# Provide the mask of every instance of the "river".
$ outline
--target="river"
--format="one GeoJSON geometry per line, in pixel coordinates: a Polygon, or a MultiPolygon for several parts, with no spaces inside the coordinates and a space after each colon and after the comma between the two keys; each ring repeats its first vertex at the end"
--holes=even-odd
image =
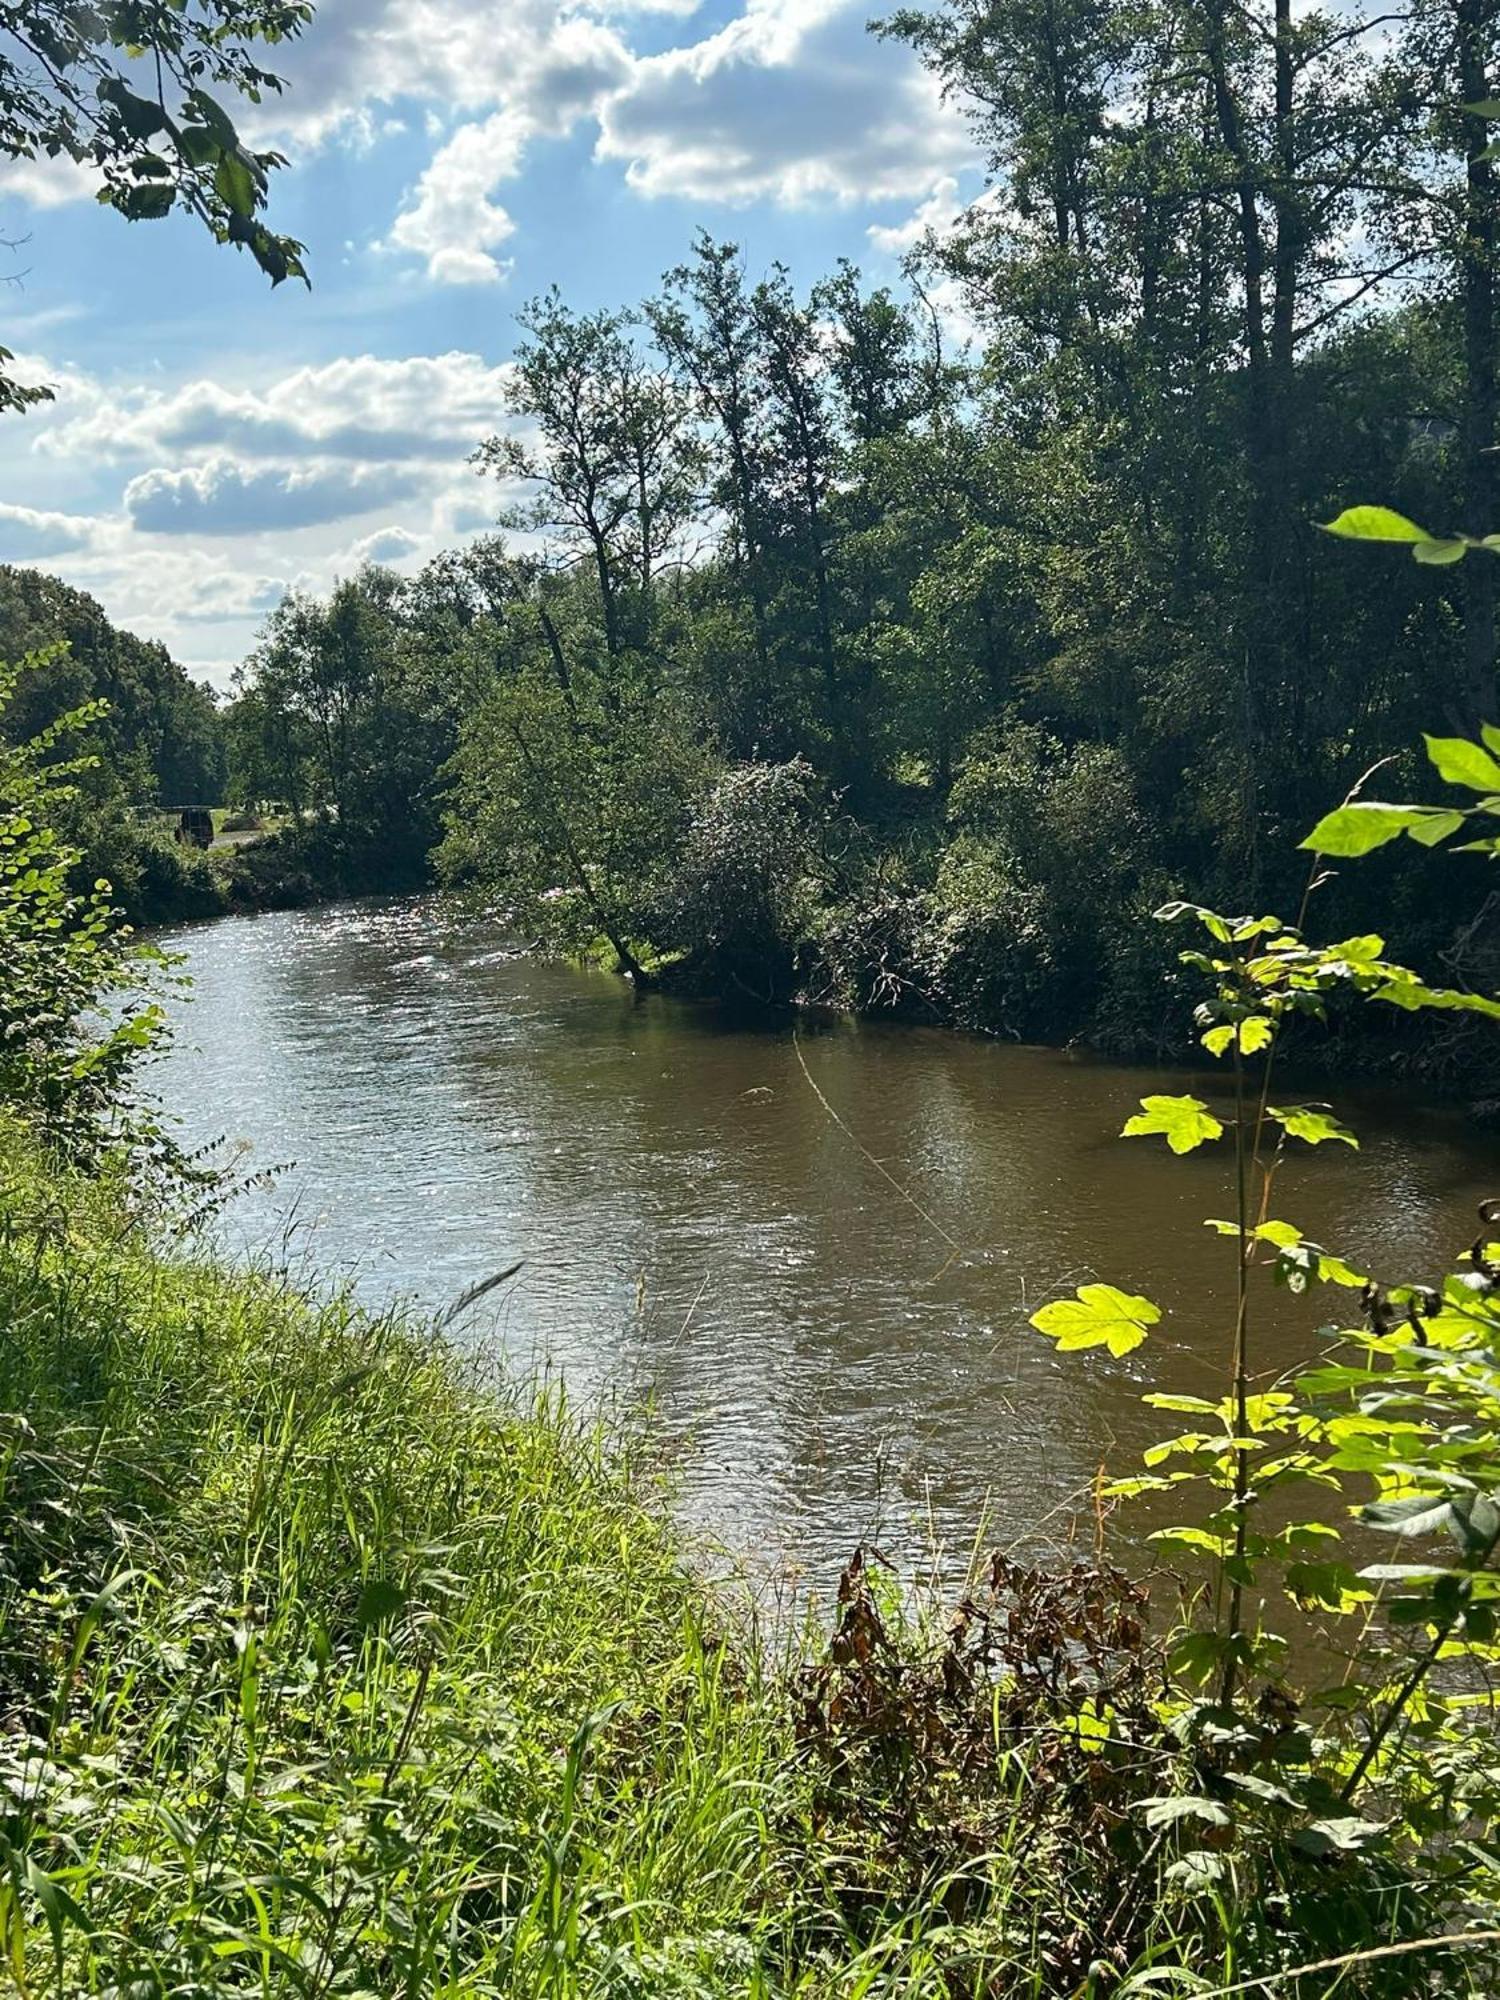
{"type": "MultiPolygon", "coordinates": [[[[1152,1385],[1214,1394],[1223,1374],[1232,1252],[1202,1221],[1230,1211],[1227,1144],[1178,1160],[1159,1142],[1115,1137],[1144,1092],[1189,1087],[1211,1098],[1225,1079],[1121,1069],[1064,1053],[887,1024],[759,1026],[630,989],[608,976],[518,956],[494,928],[427,898],[225,920],[167,937],[194,982],[153,1081],[190,1139],[246,1141],[250,1167],[289,1163],[270,1188],[241,1197],[219,1226],[232,1248],[351,1279],[363,1299],[441,1308],[508,1264],[522,1269],[456,1320],[455,1333],[525,1369],[556,1368],[578,1400],[653,1398],[689,1521],[763,1577],[802,1571],[821,1589],[862,1535],[913,1561],[936,1549],[952,1570],[979,1531],[1016,1552],[1045,1553],[1089,1526],[1089,1483],[1102,1461],[1120,1470],[1173,1421],[1140,1405],[1152,1385]],[[1096,1277],[1149,1295],[1165,1312],[1154,1338],[1126,1359],[1056,1353],[1026,1322],[1040,1301],[1096,1277]]],[[[1325,1145],[1286,1171],[1276,1212],[1392,1277],[1426,1276],[1473,1235],[1475,1203],[1500,1187],[1500,1148],[1448,1116],[1369,1094],[1340,1100],[1364,1145],[1325,1145]]],[[[1315,1352],[1317,1325],[1351,1300],[1328,1290],[1309,1300],[1267,1293],[1257,1330],[1263,1366],[1315,1352]]]]}

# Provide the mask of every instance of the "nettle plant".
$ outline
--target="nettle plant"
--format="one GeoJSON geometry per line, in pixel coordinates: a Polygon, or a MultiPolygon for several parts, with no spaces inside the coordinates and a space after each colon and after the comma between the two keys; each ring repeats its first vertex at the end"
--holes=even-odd
{"type": "MultiPolygon", "coordinates": [[[[1188,1520],[1151,1535],[1157,1549],[1202,1568],[1168,1657],[1179,1682],[1172,1727],[1212,1776],[1211,1796],[1169,1804],[1224,1828],[1234,1803],[1281,1816],[1295,1846],[1313,1855],[1380,1842],[1395,1826],[1357,1814],[1356,1804],[1380,1788],[1400,1796],[1400,1827],[1417,1838],[1464,1824],[1477,1836],[1494,1820],[1500,1772],[1487,1770],[1481,1737],[1463,1728],[1465,1709],[1490,1700],[1485,1681],[1499,1664],[1500,1530],[1500,1201],[1483,1205],[1477,1239],[1435,1283],[1369,1273],[1276,1214],[1277,1175],[1291,1148],[1358,1141],[1324,1104],[1282,1101],[1273,1081],[1288,1028],[1345,1000],[1500,1017],[1500,1000],[1436,986],[1390,958],[1376,934],[1315,945],[1304,934],[1309,895],[1295,925],[1273,916],[1231,917],[1179,901],[1157,913],[1204,934],[1182,957],[1208,984],[1195,1018],[1205,1050],[1233,1067],[1232,1107],[1223,1117],[1195,1095],[1145,1097],[1123,1136],[1162,1139],[1178,1155],[1228,1140],[1233,1214],[1208,1224],[1227,1239],[1235,1275],[1232,1356],[1222,1397],[1153,1392],[1146,1403],[1192,1422],[1145,1453],[1145,1469],[1104,1489],[1115,1500],[1179,1492],[1188,1520]],[[1259,1366],[1253,1335],[1255,1284],[1266,1277],[1298,1294],[1326,1286],[1340,1305],[1311,1367],[1280,1373],[1259,1366]],[[1279,1677],[1299,1625],[1300,1655],[1328,1658],[1338,1677],[1292,1705],[1279,1677]],[[1343,1545],[1350,1525],[1392,1536],[1403,1559],[1356,1566],[1343,1545]],[[1313,1627],[1350,1619],[1352,1642],[1332,1645],[1313,1627]],[[1266,1606],[1287,1604],[1293,1633],[1268,1629],[1266,1606]]],[[[1473,795],[1456,805],[1383,804],[1352,796],[1307,836],[1316,889],[1322,856],[1359,856],[1403,835],[1431,847],[1466,832],[1465,849],[1500,854],[1500,730],[1485,727],[1481,740],[1426,739],[1438,775],[1473,795]]],[[[1102,1347],[1118,1357],[1140,1346],[1162,1315],[1155,1303],[1106,1284],[1090,1284],[1036,1312],[1031,1322],[1063,1351],[1102,1347]]]]}

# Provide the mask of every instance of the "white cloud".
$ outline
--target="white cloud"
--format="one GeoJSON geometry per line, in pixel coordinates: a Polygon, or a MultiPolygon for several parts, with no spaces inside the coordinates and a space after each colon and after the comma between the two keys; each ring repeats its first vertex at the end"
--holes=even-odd
{"type": "Polygon", "coordinates": [[[65,155],[52,160],[44,157],[33,160],[7,160],[0,164],[0,209],[16,203],[43,210],[92,197],[100,184],[100,176],[65,155]]]}
{"type": "Polygon", "coordinates": [[[355,542],[347,552],[346,561],[357,568],[366,564],[394,564],[413,556],[422,546],[422,539],[401,526],[391,525],[377,530],[355,542]]]}
{"type": "MultiPolygon", "coordinates": [[[[289,87],[244,117],[247,132],[300,158],[333,141],[366,149],[394,130],[429,128],[436,150],[404,197],[380,247],[421,260],[430,281],[492,285],[506,273],[499,251],[516,229],[497,191],[520,174],[534,140],[565,135],[588,119],[598,123],[597,157],[622,163],[628,184],[641,193],[736,204],[764,198],[787,205],[919,197],[976,157],[963,122],[912,53],[868,34],[869,0],[747,0],[729,22],[692,38],[692,0],[507,0],[505,7],[475,7],[470,0],[321,0],[308,32],[274,52],[289,87]],[[680,45],[643,56],[621,39],[631,16],[671,14],[683,20],[680,45]]],[[[35,190],[37,201],[67,198],[65,177],[35,190]]]]}
{"type": "Polygon", "coordinates": [[[865,233],[873,248],[886,254],[900,256],[932,236],[943,237],[950,234],[964,210],[958,199],[958,181],[950,175],[940,179],[923,202],[903,221],[892,226],[871,225],[865,233]]]}
{"type": "Polygon", "coordinates": [[[225,569],[187,575],[182,581],[172,613],[177,622],[187,624],[210,624],[263,618],[273,611],[293,586],[293,580],[277,575],[248,574],[225,569]]]}
{"type": "Polygon", "coordinates": [[[914,58],[869,36],[863,0],[749,0],[743,15],[697,44],[638,60],[629,85],[604,103],[598,154],[625,161],[627,181],[642,193],[741,203],[763,198],[795,206],[821,198],[847,202],[925,194],[939,177],[973,161],[973,147],[962,120],[914,58]]]}
{"type": "Polygon", "coordinates": [[[483,121],[465,125],[434,156],[392,227],[388,246],[425,257],[429,277],[438,282],[465,284],[495,282],[503,275],[503,266],[491,253],[513,233],[514,223],[505,208],[489,199],[494,187],[518,174],[527,134],[524,126],[511,112],[503,111],[483,121]]]}
{"type": "Polygon", "coordinates": [[[244,460],[286,460],[301,453],[357,462],[424,460],[451,466],[500,425],[510,367],[489,364],[471,352],[380,358],[368,354],[297,369],[262,384],[230,387],[203,377],[171,388],[111,388],[76,374],[63,381],[56,410],[35,416],[34,448],[46,457],[114,460],[169,457],[178,462],[231,455],[244,460]]]}
{"type": "Polygon", "coordinates": [[[89,547],[95,536],[95,524],[92,518],[0,502],[0,561],[29,563],[89,547]]]}
{"type": "Polygon", "coordinates": [[[421,475],[409,467],[305,463],[247,468],[221,457],[199,467],[153,469],[130,480],[123,494],[124,511],[136,529],[149,534],[233,536],[273,531],[285,533],[316,524],[359,516],[416,493],[423,483],[421,475]]]}
{"type": "Polygon", "coordinates": [[[500,93],[501,107],[487,118],[461,126],[435,154],[395,220],[386,246],[424,256],[429,277],[438,283],[495,283],[506,269],[491,253],[513,233],[514,224],[506,209],[492,198],[497,187],[519,175],[528,141],[539,136],[561,136],[630,76],[631,57],[612,31],[597,22],[559,16],[508,73],[500,93]]]}

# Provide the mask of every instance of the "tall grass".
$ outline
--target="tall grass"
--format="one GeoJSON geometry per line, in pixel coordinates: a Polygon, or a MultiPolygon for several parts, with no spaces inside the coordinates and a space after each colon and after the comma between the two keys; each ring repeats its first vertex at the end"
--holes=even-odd
{"type": "MultiPolygon", "coordinates": [[[[1198,1896],[1171,1875],[1180,1843],[1147,1830],[1134,1803],[1170,1788],[1177,1754],[1144,1699],[1150,1664],[1130,1670],[1137,1720],[1120,1746],[1080,1738],[1081,1691],[1027,1633],[1005,1681],[967,1637],[924,1653],[865,1582],[848,1590],[832,1649],[795,1679],[685,1570],[647,1443],[576,1419],[560,1395],[482,1382],[427,1329],[154,1248],[119,1187],[57,1178],[0,1130],[0,1646],[0,1981],[21,1996],[516,1996],[801,1996],[1108,1995],[1189,1965],[1203,1982],[1404,1936],[1425,1914],[1408,1886],[1310,1876],[1282,1883],[1287,1914],[1272,1920],[1255,1863],[1198,1896]],[[1048,1687],[1020,1700],[1033,1654],[1048,1687]]],[[[1288,1987],[1299,1994],[1433,1991],[1431,1954],[1288,1987]]],[[[1468,1959],[1457,1956],[1442,1990],[1464,1990],[1468,1959]]]]}
{"type": "Polygon", "coordinates": [[[0,1934],[17,1988],[395,1994],[691,1990],[724,1956],[717,1935],[759,1904],[771,1820],[789,1811],[787,1720],[761,1693],[756,1650],[733,1644],[682,1568],[649,1470],[571,1416],[561,1398],[479,1388],[421,1331],[335,1303],[313,1308],[269,1282],[159,1258],[94,1195],[12,1168],[0,1228],[0,1407],[7,1415],[0,1453],[0,1686],[7,1887],[0,1889],[0,1934]]]}

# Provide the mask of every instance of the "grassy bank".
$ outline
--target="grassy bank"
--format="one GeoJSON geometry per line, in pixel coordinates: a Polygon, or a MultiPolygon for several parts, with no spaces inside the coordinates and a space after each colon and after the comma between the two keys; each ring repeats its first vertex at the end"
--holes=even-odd
{"type": "MultiPolygon", "coordinates": [[[[1425,1935],[1452,1914],[1412,1867],[1351,1856],[1308,1860],[1242,1819],[1228,1854],[1213,1823],[1160,1810],[1162,1798],[1203,1779],[1166,1726],[1161,1672],[1133,1588],[1104,1570],[1047,1579],[999,1565],[956,1623],[924,1636],[904,1628],[887,1586],[858,1566],[845,1575],[833,1642],[798,1668],[768,1654],[686,1569],[648,1450],[573,1419],[558,1399],[480,1383],[434,1334],[152,1244],[120,1186],[60,1179],[0,1137],[0,1854],[0,1978],[21,1995],[612,1996],[1109,1995],[1155,1991],[1169,1968],[1191,1966],[1200,1992],[1237,1977],[1425,1935]]],[[[1422,1953],[1281,1983],[1296,1995],[1484,1991],[1473,1953],[1422,1953]]]]}
{"type": "Polygon", "coordinates": [[[5,1421],[0,1656],[10,1888],[4,1920],[9,1967],[21,1990],[437,1993],[697,1990],[761,1899],[769,1819],[784,1810],[785,1729],[681,1568],[651,1480],[553,1402],[477,1393],[429,1339],[338,1305],[310,1309],[275,1285],[153,1255],[104,1194],[60,1188],[11,1158],[7,1171],[0,1304],[10,1334],[0,1355],[5,1421]]]}

